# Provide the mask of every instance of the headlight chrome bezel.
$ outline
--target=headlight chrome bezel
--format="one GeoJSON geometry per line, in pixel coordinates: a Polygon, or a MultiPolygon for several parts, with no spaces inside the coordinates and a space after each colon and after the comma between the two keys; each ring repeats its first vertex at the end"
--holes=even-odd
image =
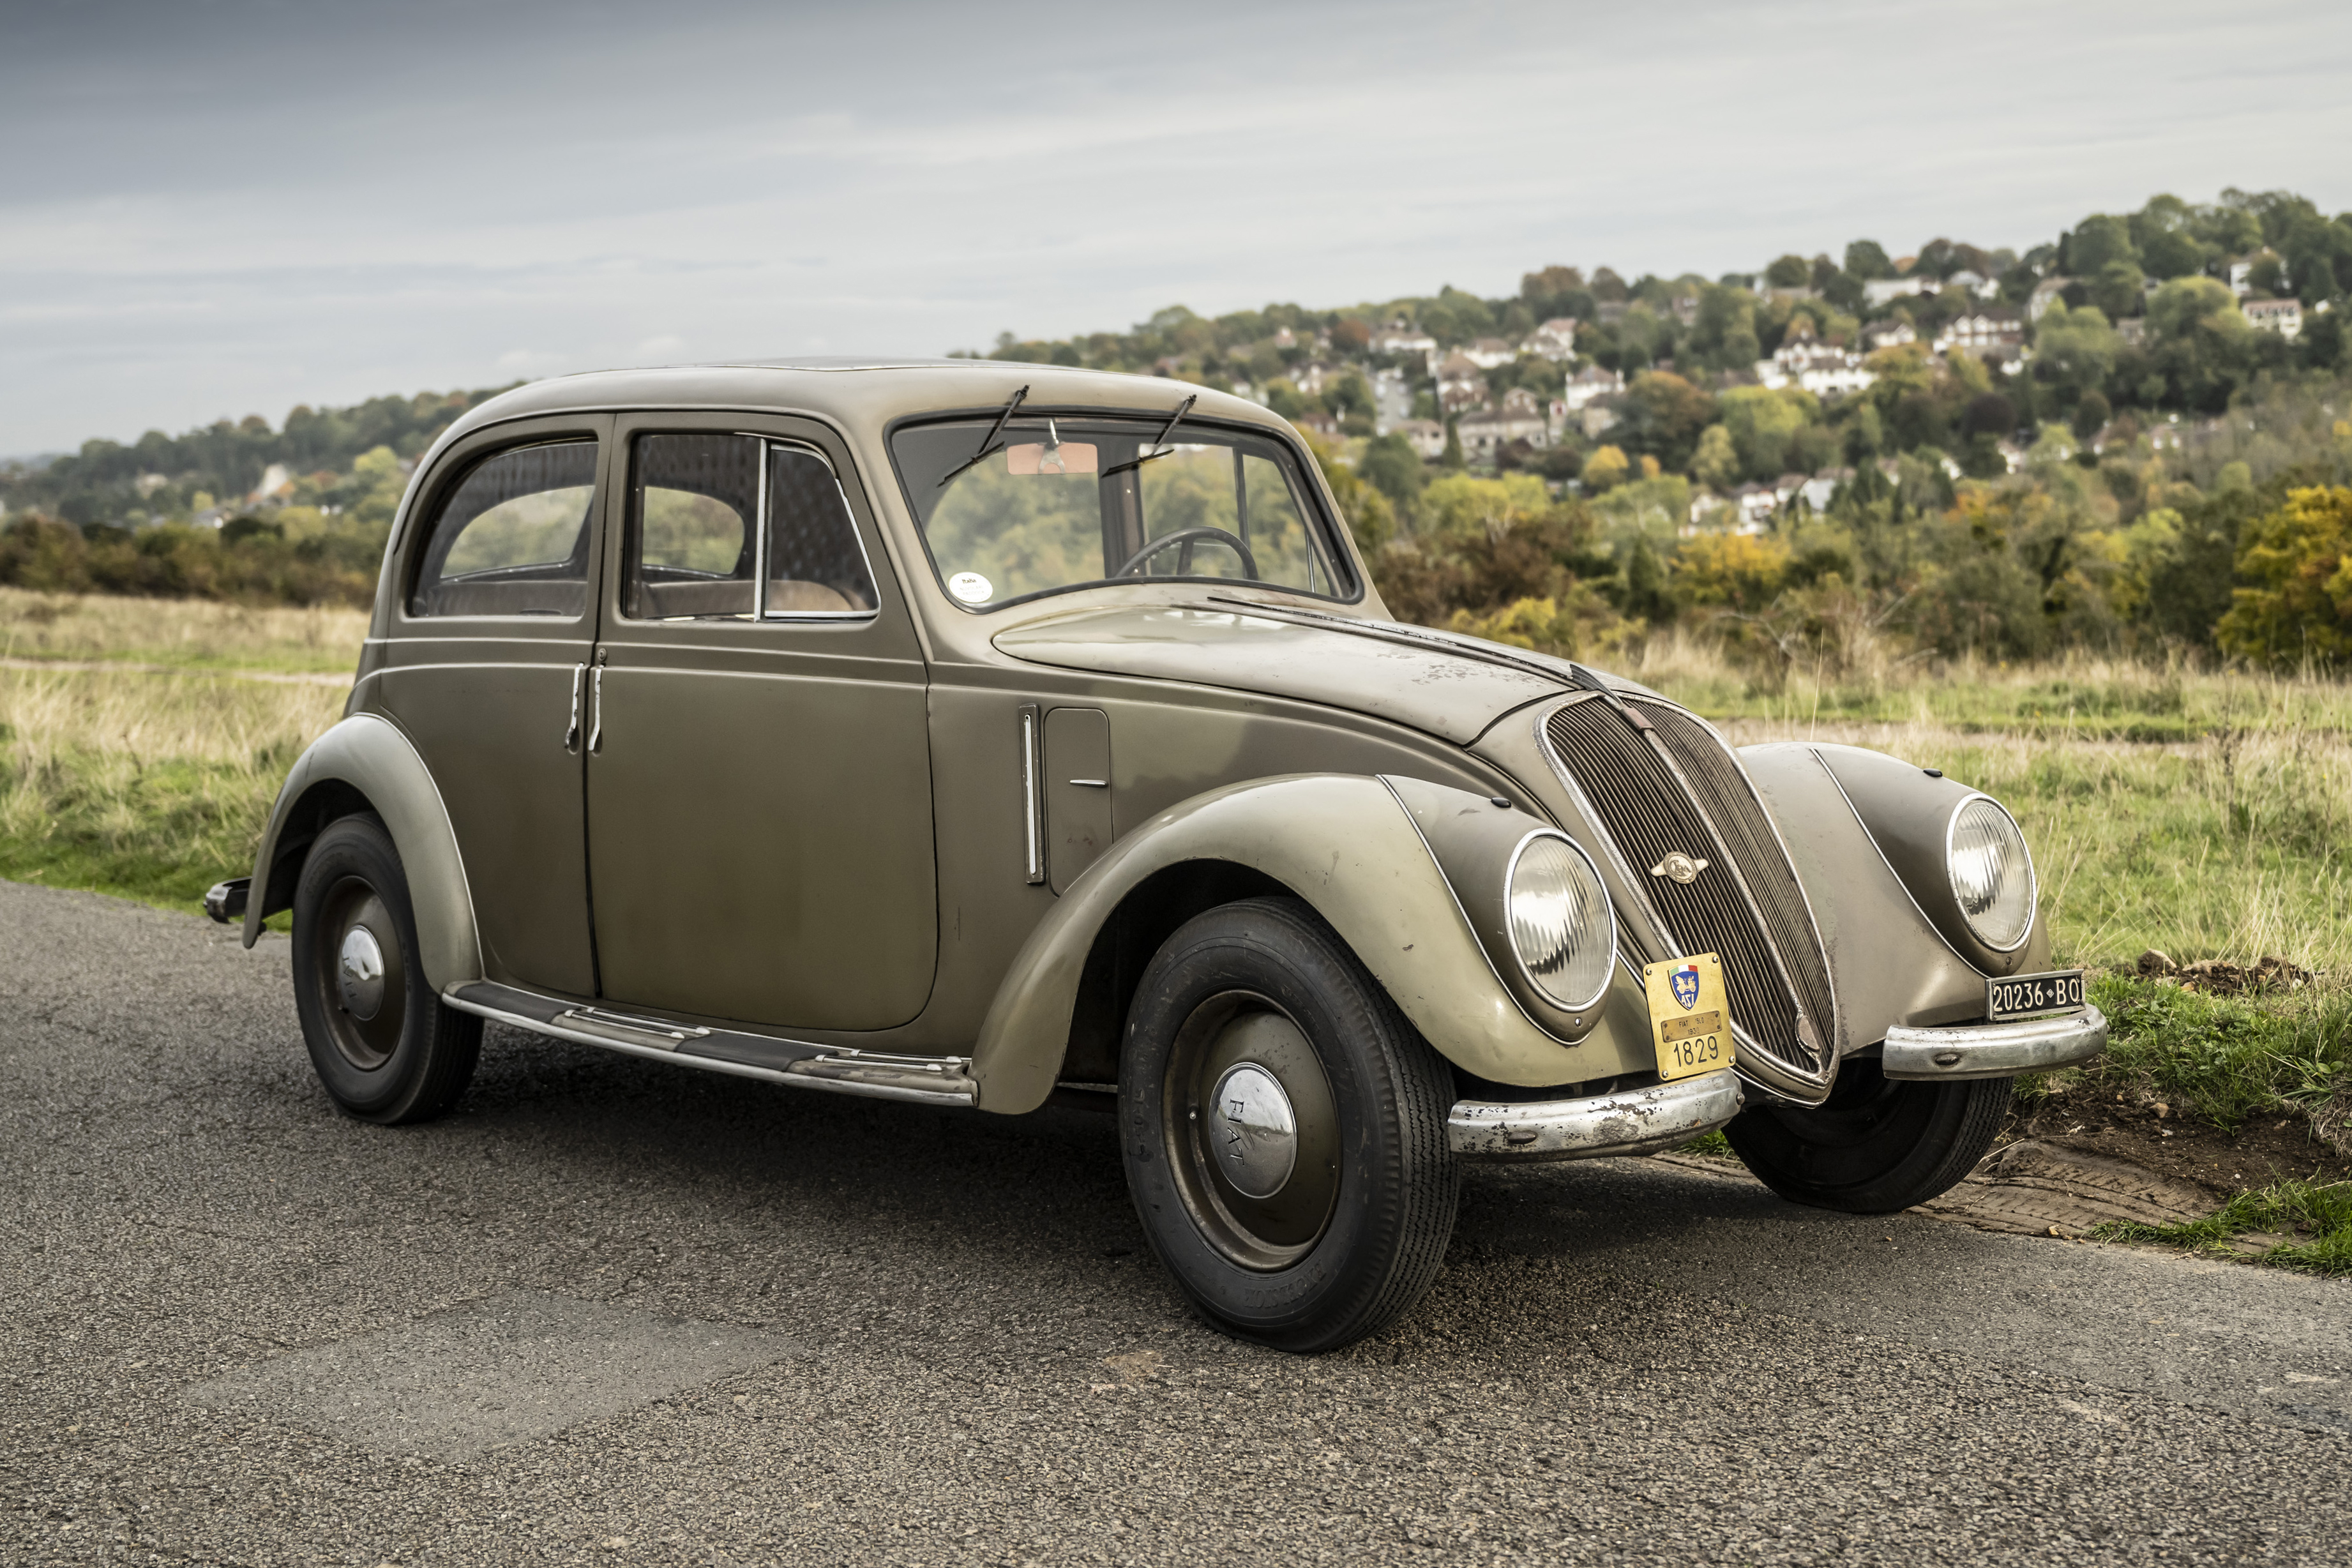
{"type": "Polygon", "coordinates": [[[1502,879],[1504,938],[1520,978],[1534,994],[1551,1006],[1570,1015],[1588,1015],[1602,1003],[1613,983],[1618,963],[1620,933],[1613,901],[1591,856],[1572,838],[1556,828],[1546,826],[1525,833],[1509,854],[1502,879]],[[1597,981],[1590,995],[1578,1000],[1561,997],[1538,975],[1521,944],[1516,907],[1518,879],[1523,860],[1534,845],[1543,841],[1557,843],[1567,850],[1587,881],[1591,898],[1601,912],[1606,938],[1602,959],[1597,966],[1597,981]]]}
{"type": "Polygon", "coordinates": [[[2030,940],[2039,918],[2039,894],[2038,873],[2028,839],[2014,816],[1999,800],[1982,792],[1974,791],[1955,805],[1947,820],[1944,836],[1944,870],[1949,894],[1966,929],[1990,952],[2004,955],[2015,952],[2030,940]],[[1980,803],[1989,806],[2006,822],[2024,862],[2026,884],[2024,918],[2015,937],[2005,943],[1994,942],[1969,910],[1957,871],[1956,840],[1962,817],[1980,803]]]}

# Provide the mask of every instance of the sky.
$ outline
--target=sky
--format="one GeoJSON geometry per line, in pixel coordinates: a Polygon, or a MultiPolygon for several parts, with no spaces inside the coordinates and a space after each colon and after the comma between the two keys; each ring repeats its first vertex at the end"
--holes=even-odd
{"type": "Polygon", "coordinates": [[[1071,5],[517,3],[0,0],[0,457],[44,451],[379,395],[483,386],[582,369],[801,353],[925,353],[1128,326],[1174,302],[1208,315],[1285,300],[1321,308],[1460,287],[1495,297],[1545,264],[1714,276],[1871,237],[1900,255],[1935,236],[2024,249],[2096,210],[2129,211],[2160,190],[2205,202],[2224,187],[2294,189],[2333,214],[2352,205],[2352,6],[2322,3],[1902,3],[1387,4],[1071,5]]]}

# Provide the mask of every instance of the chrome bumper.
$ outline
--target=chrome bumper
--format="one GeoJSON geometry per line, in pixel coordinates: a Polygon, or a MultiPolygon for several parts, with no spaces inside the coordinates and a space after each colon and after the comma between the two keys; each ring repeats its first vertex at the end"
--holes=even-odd
{"type": "Polygon", "coordinates": [[[2105,1049],[2108,1033],[2107,1020],[2097,1007],[2086,1005],[2080,1014],[2002,1024],[1946,1027],[1891,1027],[1886,1032],[1880,1066],[1885,1079],[1908,1080],[1958,1080],[2008,1077],[2024,1072],[2047,1070],[2087,1059],[2105,1049]]]}
{"type": "Polygon", "coordinates": [[[1735,1073],[1727,1069],[1632,1090],[1574,1100],[1519,1103],[1464,1100],[1454,1105],[1448,1120],[1449,1146],[1458,1158],[1485,1161],[1558,1161],[1654,1152],[1722,1126],[1738,1113],[1743,1104],[1743,1089],[1735,1073]]]}

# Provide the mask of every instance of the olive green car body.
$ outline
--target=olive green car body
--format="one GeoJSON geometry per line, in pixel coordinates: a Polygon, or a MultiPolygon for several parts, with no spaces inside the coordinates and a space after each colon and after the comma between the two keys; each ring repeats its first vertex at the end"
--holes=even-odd
{"type": "MultiPolygon", "coordinates": [[[[948,412],[985,416],[1027,386],[1027,406],[1160,416],[1191,394],[1194,416],[1298,446],[1291,427],[1254,403],[1160,379],[988,362],[719,366],[578,375],[523,386],[464,415],[423,459],[394,530],[347,716],[297,763],[260,843],[243,935],[290,903],[305,845],[340,814],[373,809],[388,826],[411,887],[422,965],[435,993],[453,999],[490,986],[676,1027],[641,1043],[688,1057],[731,1039],[731,1070],[832,1059],[927,1062],[981,1110],[1029,1112],[1062,1086],[1114,1080],[1127,996],[1156,945],[1190,916],[1231,899],[1284,890],[1315,908],[1436,1050],[1469,1079],[1523,1091],[1654,1081],[1657,1066],[1638,963],[1679,951],[1543,739],[1542,716],[1579,690],[1642,690],[1544,657],[1399,626],[1387,616],[1311,459],[1326,548],[1347,563],[1348,596],[1313,596],[1245,581],[1135,579],[975,611],[944,590],[890,458],[893,423],[948,412]],[[877,612],[859,625],[786,631],[763,624],[627,621],[616,595],[622,450],[643,429],[765,433],[820,449],[838,474],[878,587],[877,612]],[[590,435],[601,455],[584,616],[412,617],[403,589],[436,495],[470,458],[517,441],[590,435]],[[1496,889],[1501,858],[1528,832],[1557,827],[1599,868],[1625,942],[1607,995],[1584,1016],[1559,1016],[1514,969],[1496,889]],[[664,829],[596,836],[598,812],[664,829]]],[[[1838,1060],[1874,1051],[1891,1027],[1961,1024],[1985,1016],[1987,977],[2041,968],[2049,950],[2042,920],[2008,953],[1978,943],[1951,900],[1942,836],[1967,788],[1889,758],[1844,748],[1782,743],[1738,753],[1795,868],[1837,995],[1819,1074],[1743,1061],[1749,1085],[1802,1104],[1824,1098],[1838,1060]]]]}

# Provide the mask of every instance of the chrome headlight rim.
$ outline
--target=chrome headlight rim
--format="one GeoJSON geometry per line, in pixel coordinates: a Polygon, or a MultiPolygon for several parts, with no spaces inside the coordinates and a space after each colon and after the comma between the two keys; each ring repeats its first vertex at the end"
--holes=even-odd
{"type": "Polygon", "coordinates": [[[1966,930],[1990,952],[2003,955],[2015,952],[2028,942],[2040,915],[2038,873],[2028,839],[2014,816],[2000,800],[1981,791],[1972,791],[1956,803],[1947,820],[1944,837],[1945,876],[1950,895],[1966,930]],[[2026,915],[2016,938],[2003,945],[1990,941],[1969,912],[1955,872],[1955,838],[1962,816],[1979,802],[1986,803],[2007,821],[2026,864],[2026,915]]]}
{"type": "Polygon", "coordinates": [[[1548,826],[1532,829],[1522,836],[1508,856],[1502,879],[1504,941],[1521,980],[1537,998],[1570,1016],[1591,1014],[1607,995],[1613,980],[1619,955],[1619,931],[1613,901],[1591,856],[1571,837],[1558,828],[1548,826]],[[1534,973],[1520,947],[1512,913],[1514,891],[1524,856],[1538,841],[1555,841],[1570,851],[1590,879],[1606,921],[1607,947],[1593,994],[1578,1002],[1561,998],[1534,973]]]}

